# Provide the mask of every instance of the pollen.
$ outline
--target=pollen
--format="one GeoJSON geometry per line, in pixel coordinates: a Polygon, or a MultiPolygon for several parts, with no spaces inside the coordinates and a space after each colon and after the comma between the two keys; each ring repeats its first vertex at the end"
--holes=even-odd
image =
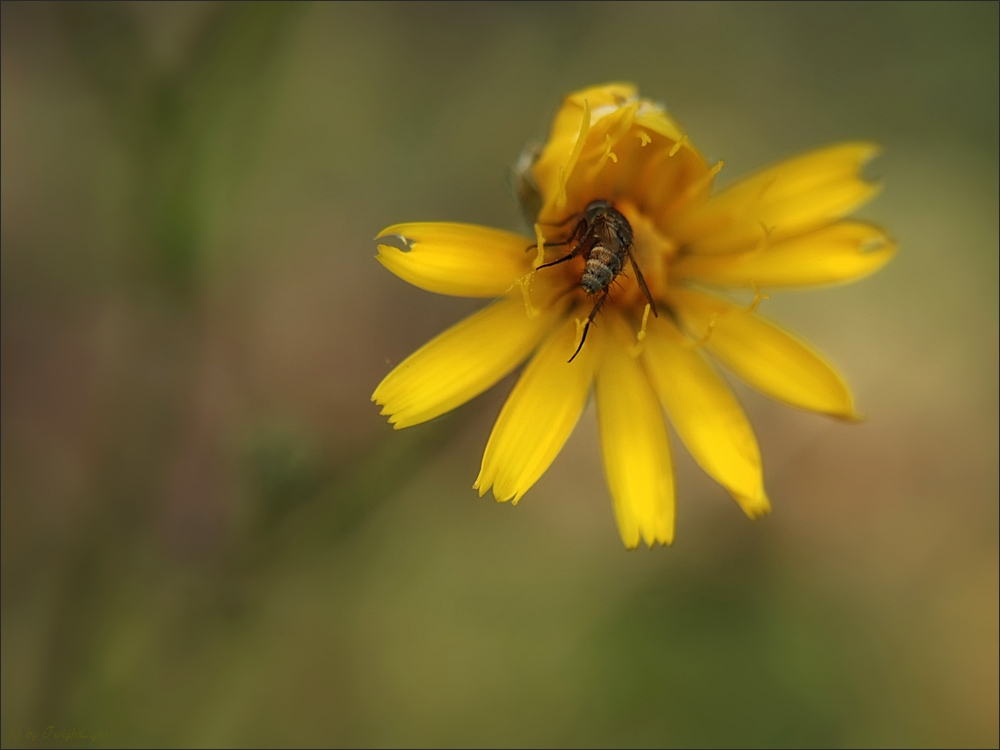
{"type": "Polygon", "coordinates": [[[652,138],[644,131],[639,131],[637,135],[640,141],[640,146],[644,147],[652,142],[652,138]]]}

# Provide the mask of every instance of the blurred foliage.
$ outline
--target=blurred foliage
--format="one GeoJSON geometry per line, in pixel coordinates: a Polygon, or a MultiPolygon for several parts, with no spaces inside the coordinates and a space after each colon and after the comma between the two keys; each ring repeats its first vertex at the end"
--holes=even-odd
{"type": "Polygon", "coordinates": [[[57,744],[26,739],[25,730],[107,729],[105,744],[528,745],[634,746],[997,745],[997,26],[997,4],[578,4],[4,3],[2,142],[2,745],[57,744]],[[769,299],[767,312],[821,343],[847,371],[870,422],[849,428],[768,405],[745,389],[739,391],[759,431],[775,515],[752,526],[678,451],[679,540],[672,549],[628,554],[620,548],[601,475],[592,420],[584,419],[560,460],[516,510],[479,498],[469,486],[505,386],[430,424],[394,433],[367,399],[388,368],[475,304],[426,295],[389,276],[372,259],[371,237],[390,222],[447,219],[515,228],[518,218],[505,176],[524,143],[543,135],[561,96],[573,88],[613,79],[636,80],[646,95],[665,100],[708,156],[725,155],[724,182],[808,146],[857,136],[882,141],[886,195],[864,213],[899,237],[901,256],[875,279],[821,297],[769,299]]]}
{"type": "Polygon", "coordinates": [[[206,193],[219,150],[231,152],[235,163],[246,163],[259,147],[259,133],[254,125],[263,98],[270,96],[274,81],[269,76],[288,30],[302,9],[293,3],[223,4],[213,8],[181,68],[164,72],[150,60],[136,18],[123,3],[65,3],[57,6],[61,21],[79,61],[102,98],[120,141],[127,147],[133,170],[133,209],[140,245],[150,257],[132,256],[143,276],[153,283],[166,283],[183,294],[197,279],[200,244],[204,241],[204,212],[212,206],[206,193]]]}

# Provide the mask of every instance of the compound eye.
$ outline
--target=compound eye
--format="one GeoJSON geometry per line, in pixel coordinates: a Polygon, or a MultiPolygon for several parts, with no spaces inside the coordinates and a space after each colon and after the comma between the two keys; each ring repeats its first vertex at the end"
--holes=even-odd
{"type": "Polygon", "coordinates": [[[611,205],[608,201],[602,200],[592,201],[586,208],[585,211],[588,221],[592,221],[597,215],[612,209],[611,205]]]}

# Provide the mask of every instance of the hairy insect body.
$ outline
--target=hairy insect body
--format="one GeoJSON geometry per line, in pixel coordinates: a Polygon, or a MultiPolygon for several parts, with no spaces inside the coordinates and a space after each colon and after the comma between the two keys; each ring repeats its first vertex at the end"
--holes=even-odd
{"type": "Polygon", "coordinates": [[[637,281],[648,301],[654,315],[657,315],[656,306],[633,255],[633,232],[628,220],[608,202],[599,200],[591,202],[586,208],[582,217],[567,240],[552,244],[572,246],[571,252],[558,260],[539,266],[539,270],[565,262],[580,255],[585,259],[585,265],[579,286],[587,293],[598,298],[587,319],[579,345],[570,362],[577,356],[585,341],[590,326],[610,294],[611,285],[623,271],[626,260],[630,262],[635,272],[637,281]]]}
{"type": "Polygon", "coordinates": [[[605,292],[623,270],[626,260],[631,257],[633,235],[631,227],[627,219],[607,201],[595,201],[588,205],[574,235],[579,240],[573,251],[582,254],[586,262],[580,285],[589,294],[593,295],[605,292]]]}
{"type": "Polygon", "coordinates": [[[622,270],[624,263],[623,254],[615,252],[601,245],[595,245],[591,250],[581,280],[581,287],[589,294],[597,294],[607,289],[622,270]]]}

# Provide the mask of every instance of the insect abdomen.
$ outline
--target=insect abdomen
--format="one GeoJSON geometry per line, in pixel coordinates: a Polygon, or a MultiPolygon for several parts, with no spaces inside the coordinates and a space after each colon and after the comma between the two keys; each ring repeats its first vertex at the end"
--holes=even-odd
{"type": "Polygon", "coordinates": [[[592,249],[586,264],[581,280],[581,286],[589,294],[597,293],[608,288],[611,283],[621,270],[622,264],[622,259],[620,255],[613,252],[601,245],[597,245],[592,249]]]}

